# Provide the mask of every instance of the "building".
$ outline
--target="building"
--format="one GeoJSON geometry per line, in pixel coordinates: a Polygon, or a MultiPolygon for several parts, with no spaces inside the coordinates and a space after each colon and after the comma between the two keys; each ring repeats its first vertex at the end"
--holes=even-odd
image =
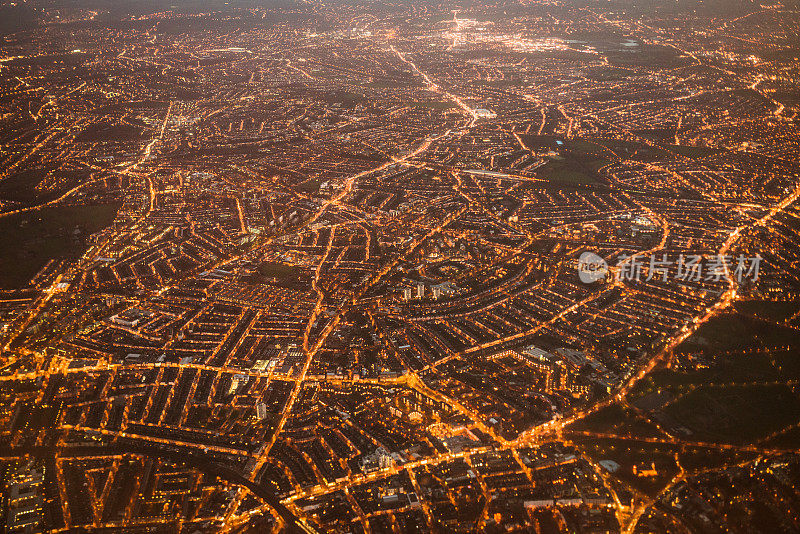
{"type": "Polygon", "coordinates": [[[43,532],[42,523],[44,515],[43,508],[43,494],[44,470],[29,464],[10,473],[7,484],[7,505],[8,509],[6,522],[7,532],[31,534],[43,532]]]}

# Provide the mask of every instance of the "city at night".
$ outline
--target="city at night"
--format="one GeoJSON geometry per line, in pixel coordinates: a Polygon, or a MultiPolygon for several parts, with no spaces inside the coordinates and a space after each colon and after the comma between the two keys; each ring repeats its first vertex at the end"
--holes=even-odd
{"type": "Polygon", "coordinates": [[[416,533],[647,534],[800,533],[800,0],[0,0],[0,532],[136,534],[412,534],[416,533]]]}

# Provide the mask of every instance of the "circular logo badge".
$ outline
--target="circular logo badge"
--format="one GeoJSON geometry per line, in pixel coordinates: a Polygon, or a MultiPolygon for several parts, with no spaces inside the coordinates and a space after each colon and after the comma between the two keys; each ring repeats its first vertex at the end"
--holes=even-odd
{"type": "Polygon", "coordinates": [[[581,282],[588,284],[605,279],[608,272],[608,266],[606,261],[598,255],[588,251],[581,254],[579,258],[577,267],[578,271],[578,276],[581,282]]]}

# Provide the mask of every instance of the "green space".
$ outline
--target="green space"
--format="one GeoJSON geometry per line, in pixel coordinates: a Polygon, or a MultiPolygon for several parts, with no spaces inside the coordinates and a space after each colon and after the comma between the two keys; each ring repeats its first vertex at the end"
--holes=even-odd
{"type": "Polygon", "coordinates": [[[771,447],[790,450],[800,450],[800,427],[795,426],[788,429],[784,432],[777,433],[772,437],[764,442],[765,447],[771,447]]]}
{"type": "Polygon", "coordinates": [[[307,272],[301,266],[292,265],[274,261],[268,261],[261,264],[258,269],[258,278],[254,281],[270,283],[285,287],[294,287],[305,284],[309,277],[307,272]]]}
{"type": "Polygon", "coordinates": [[[638,383],[628,397],[631,402],[648,404],[648,399],[661,394],[678,395],[705,384],[716,385],[776,382],[800,379],[800,338],[796,329],[780,325],[768,320],[781,320],[794,313],[799,303],[791,302],[743,301],[733,305],[738,312],[727,313],[714,318],[704,324],[675,350],[679,360],[690,354],[701,357],[706,364],[693,371],[678,371],[674,369],[656,369],[638,383]]]}
{"type": "Polygon", "coordinates": [[[595,170],[609,163],[614,156],[606,147],[601,144],[588,139],[582,139],[576,138],[564,141],[564,146],[571,151],[572,155],[595,170]]]}
{"type": "Polygon", "coordinates": [[[565,159],[559,157],[558,159],[553,159],[549,162],[537,170],[537,176],[553,183],[560,184],[569,185],[594,183],[595,181],[588,171],[581,168],[576,162],[565,159]]]}
{"type": "Polygon", "coordinates": [[[638,416],[633,410],[616,405],[610,405],[569,426],[568,430],[616,434],[620,435],[640,437],[664,437],[663,433],[652,424],[638,416]]]}
{"type": "Polygon", "coordinates": [[[57,198],[73,187],[91,180],[90,171],[83,169],[64,169],[53,166],[26,168],[14,173],[0,181],[0,199],[19,202],[25,205],[43,204],[57,198]],[[48,176],[56,178],[47,180],[48,176]]]}
{"type": "Polygon", "coordinates": [[[689,372],[680,372],[670,369],[659,369],[651,373],[637,384],[628,396],[628,400],[636,406],[646,410],[654,410],[667,403],[673,398],[704,385],[721,386],[736,384],[770,383],[796,379],[800,374],[800,364],[797,351],[765,351],[761,352],[717,355],[711,367],[689,372]]]}
{"type": "Polygon", "coordinates": [[[41,168],[35,168],[31,169],[26,169],[15,173],[7,177],[0,182],[0,198],[10,200],[25,202],[30,202],[36,199],[37,195],[37,191],[36,186],[47,176],[48,170],[41,168]]]}
{"type": "Polygon", "coordinates": [[[111,205],[63,206],[50,207],[0,218],[0,266],[0,288],[13,288],[25,286],[49,260],[64,258],[81,254],[86,248],[85,240],[89,235],[106,227],[113,221],[119,208],[117,204],[111,205]]]}
{"type": "Polygon", "coordinates": [[[636,159],[642,161],[653,161],[674,158],[674,154],[668,151],[655,146],[652,146],[641,143],[616,139],[594,139],[594,141],[612,151],[619,156],[625,158],[636,159]]]}
{"type": "Polygon", "coordinates": [[[632,391],[628,394],[628,399],[635,403],[640,399],[665,392],[677,392],[683,389],[687,389],[704,380],[708,377],[709,373],[707,372],[684,373],[666,369],[656,369],[636,384],[632,391]]]}
{"type": "Polygon", "coordinates": [[[704,447],[696,447],[686,446],[681,449],[678,456],[679,461],[682,467],[687,471],[691,471],[718,468],[738,464],[755,459],[756,453],[738,451],[734,450],[721,450],[704,447]]]}
{"type": "MultiPolygon", "coordinates": [[[[696,358],[697,369],[689,371],[660,368],[641,380],[627,398],[630,403],[665,421],[668,426],[685,428],[689,431],[682,437],[691,441],[751,444],[777,434],[766,444],[779,448],[790,448],[800,444],[800,432],[793,429],[800,421],[800,400],[796,384],[800,376],[800,346],[796,330],[757,318],[749,314],[781,318],[791,314],[796,307],[794,303],[754,301],[745,301],[735,305],[736,309],[747,314],[732,312],[716,317],[705,324],[676,350],[678,363],[689,354],[696,358]]],[[[700,450],[684,459],[687,468],[707,464],[709,455],[700,450]]]]}
{"type": "Polygon", "coordinates": [[[776,301],[750,300],[737,302],[734,307],[740,313],[769,321],[780,322],[784,321],[800,311],[800,301],[776,301]]]}
{"type": "Polygon", "coordinates": [[[260,274],[266,277],[277,278],[282,278],[296,276],[302,269],[297,266],[273,261],[269,261],[261,264],[258,268],[259,274],[260,274]]]}
{"type": "Polygon", "coordinates": [[[559,152],[558,156],[552,156],[549,161],[535,171],[538,177],[549,181],[554,184],[573,185],[583,185],[597,183],[597,170],[608,164],[614,156],[613,152],[608,149],[600,142],[596,142],[591,139],[562,139],[555,136],[520,135],[526,147],[531,150],[548,149],[559,152]]]}
{"type": "Polygon", "coordinates": [[[718,358],[710,376],[707,380],[715,384],[726,383],[744,383],[780,381],[782,376],[780,369],[772,362],[774,357],[771,351],[762,351],[762,352],[728,355],[718,358]]]}
{"type": "Polygon", "coordinates": [[[315,194],[318,193],[320,185],[323,183],[323,179],[319,178],[311,178],[298,184],[297,187],[300,191],[311,194],[315,194]]]}
{"type": "Polygon", "coordinates": [[[776,367],[780,372],[781,376],[787,380],[800,380],[800,351],[796,348],[788,348],[770,351],[770,356],[776,367]]]}
{"type": "Polygon", "coordinates": [[[713,318],[699,328],[695,334],[681,344],[675,351],[680,352],[715,352],[741,350],[763,347],[780,347],[787,346],[800,347],[800,337],[797,330],[790,327],[781,326],[738,313],[727,313],[713,318]]]}
{"type": "Polygon", "coordinates": [[[691,392],[664,408],[664,412],[677,422],[692,431],[694,439],[716,442],[750,443],[800,421],[800,400],[789,385],[754,385],[749,386],[701,387],[691,392]]]}

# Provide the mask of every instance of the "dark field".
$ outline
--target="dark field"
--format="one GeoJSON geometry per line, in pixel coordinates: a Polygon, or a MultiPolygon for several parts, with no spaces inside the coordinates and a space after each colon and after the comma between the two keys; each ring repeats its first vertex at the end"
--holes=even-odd
{"type": "Polygon", "coordinates": [[[0,288],[15,288],[23,286],[50,260],[63,258],[78,254],[85,250],[86,237],[108,226],[113,220],[118,210],[118,205],[51,207],[36,211],[0,218],[0,266],[0,288]],[[75,229],[80,229],[80,235],[74,235],[75,229]]]}

